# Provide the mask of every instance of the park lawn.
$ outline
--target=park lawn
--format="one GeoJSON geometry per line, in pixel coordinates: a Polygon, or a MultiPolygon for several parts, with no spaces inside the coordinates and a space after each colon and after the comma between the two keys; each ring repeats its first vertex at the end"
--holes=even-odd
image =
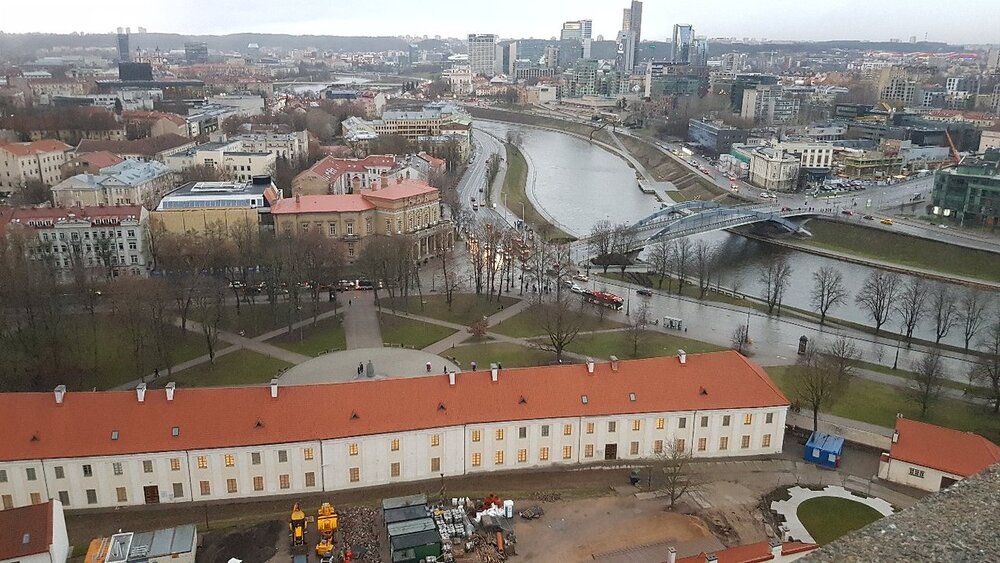
{"type": "MultiPolygon", "coordinates": [[[[862,361],[858,361],[857,364],[859,368],[899,377],[910,380],[914,380],[918,377],[914,372],[901,369],[893,370],[891,367],[869,362],[862,361]]],[[[960,390],[971,390],[983,394],[988,393],[988,389],[983,387],[973,386],[969,384],[951,380],[946,380],[942,382],[942,387],[960,390]]]]}
{"type": "MultiPolygon", "coordinates": [[[[241,302],[238,313],[235,305],[227,306],[221,325],[221,329],[228,332],[237,333],[242,332],[245,337],[255,337],[270,331],[289,326],[289,314],[293,315],[292,321],[305,320],[311,318],[313,313],[313,303],[307,296],[303,296],[301,309],[298,313],[298,319],[294,317],[289,304],[280,298],[273,308],[266,300],[266,296],[258,296],[255,304],[251,305],[241,302]]],[[[325,291],[321,296],[317,309],[320,314],[333,309],[334,303],[327,301],[325,291]]],[[[189,318],[198,322],[199,318],[197,310],[193,306],[189,318]]]]}
{"type": "Polygon", "coordinates": [[[266,383],[292,365],[287,362],[248,350],[243,349],[217,357],[214,364],[206,362],[174,373],[170,378],[163,376],[156,382],[156,386],[161,387],[170,380],[175,381],[178,387],[198,387],[252,385],[266,383]]]}
{"type": "MultiPolygon", "coordinates": [[[[890,428],[894,427],[897,412],[908,418],[920,420],[920,406],[906,395],[906,389],[855,377],[845,392],[830,408],[825,408],[820,412],[890,428]]],[[[932,405],[923,421],[963,431],[975,432],[996,442],[1000,441],[1000,418],[990,412],[986,407],[948,398],[942,398],[932,405]]],[[[766,372],[791,401],[795,400],[790,387],[796,366],[768,367],[766,372]]]]}
{"type": "Polygon", "coordinates": [[[802,244],[876,259],[897,264],[992,281],[1000,280],[1000,262],[995,253],[973,249],[877,229],[844,224],[832,221],[814,220],[807,225],[812,237],[801,242],[802,244]]]}
{"type": "Polygon", "coordinates": [[[346,349],[346,338],[341,316],[324,318],[314,325],[310,324],[290,333],[286,332],[267,341],[270,344],[301,354],[315,357],[328,352],[337,351],[346,349]]]}
{"type": "Polygon", "coordinates": [[[721,347],[668,333],[646,330],[640,341],[637,354],[633,354],[633,344],[628,338],[627,331],[607,332],[578,335],[566,349],[571,352],[596,358],[607,358],[612,355],[625,359],[643,358],[676,355],[678,350],[682,349],[686,352],[691,354],[724,350],[721,347]]]}
{"type": "Polygon", "coordinates": [[[383,343],[388,345],[399,346],[416,349],[422,349],[457,332],[453,329],[387,313],[380,313],[379,318],[383,343]]]}
{"type": "MultiPolygon", "coordinates": [[[[491,332],[517,338],[532,337],[544,335],[545,331],[540,326],[535,318],[538,305],[536,304],[508,319],[490,328],[491,332]]],[[[603,330],[625,328],[625,324],[606,318],[602,319],[598,316],[585,313],[581,331],[603,330]]],[[[608,315],[613,314],[609,310],[608,315]]]]}
{"type": "Polygon", "coordinates": [[[484,295],[454,293],[450,308],[444,294],[434,294],[424,295],[422,299],[417,295],[411,295],[405,300],[401,297],[390,299],[385,298],[381,299],[381,305],[383,309],[394,309],[401,311],[467,326],[482,319],[483,316],[490,316],[500,311],[502,307],[508,307],[518,302],[515,298],[501,296],[498,302],[495,295],[490,298],[484,295]]]}
{"type": "Polygon", "coordinates": [[[797,516],[819,545],[824,545],[848,533],[861,528],[881,518],[882,514],[865,504],[844,498],[832,497],[820,497],[807,500],[798,505],[797,516]]]}
{"type": "Polygon", "coordinates": [[[506,342],[486,342],[459,346],[445,352],[444,355],[459,361],[464,369],[470,366],[472,361],[477,361],[477,369],[488,369],[491,363],[497,363],[504,367],[531,367],[555,363],[555,354],[547,351],[506,342]]]}

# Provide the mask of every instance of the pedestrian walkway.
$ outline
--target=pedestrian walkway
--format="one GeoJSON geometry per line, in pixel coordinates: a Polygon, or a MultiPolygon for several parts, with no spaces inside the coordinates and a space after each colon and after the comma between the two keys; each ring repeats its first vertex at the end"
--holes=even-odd
{"type": "Polygon", "coordinates": [[[348,350],[357,349],[382,347],[383,343],[377,311],[374,302],[374,292],[362,291],[342,294],[348,301],[344,313],[343,322],[346,340],[346,346],[348,350]]]}
{"type": "Polygon", "coordinates": [[[877,498],[863,498],[851,493],[842,486],[828,485],[823,490],[817,491],[797,486],[789,489],[790,498],[787,500],[773,501],[770,508],[786,519],[784,525],[790,539],[808,543],[815,543],[814,539],[799,519],[797,512],[800,505],[807,500],[824,497],[842,498],[863,504],[872,508],[884,516],[892,515],[894,511],[890,503],[885,500],[877,498]]]}
{"type": "Polygon", "coordinates": [[[446,373],[461,370],[456,364],[439,356],[422,351],[404,348],[384,347],[352,349],[325,354],[290,368],[280,375],[279,382],[288,385],[343,382],[373,378],[380,379],[395,377],[412,377],[446,373]],[[429,362],[430,370],[426,369],[429,362]]]}
{"type": "MultiPolygon", "coordinates": [[[[226,342],[258,353],[279,359],[292,364],[297,364],[302,363],[312,358],[269,344],[237,334],[223,331],[218,331],[218,340],[222,342],[226,342]]],[[[186,325],[188,331],[203,334],[201,324],[196,321],[188,320],[186,325]]]]}

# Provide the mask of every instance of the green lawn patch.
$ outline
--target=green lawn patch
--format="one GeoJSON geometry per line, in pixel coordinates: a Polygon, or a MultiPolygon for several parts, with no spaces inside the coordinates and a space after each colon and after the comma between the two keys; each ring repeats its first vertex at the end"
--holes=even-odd
{"type": "Polygon", "coordinates": [[[467,326],[479,320],[484,316],[490,316],[500,311],[501,307],[508,307],[518,302],[515,298],[501,296],[498,302],[495,295],[490,298],[484,295],[455,293],[451,305],[447,304],[445,294],[434,294],[424,295],[422,299],[418,296],[412,295],[405,299],[399,297],[381,300],[382,308],[408,312],[414,314],[467,326]]]}
{"type": "Polygon", "coordinates": [[[399,345],[410,348],[421,349],[447,337],[455,333],[453,329],[408,318],[396,316],[388,313],[381,313],[379,317],[383,342],[390,345],[399,345]]]}
{"type": "Polygon", "coordinates": [[[310,324],[300,329],[294,330],[290,333],[284,332],[280,335],[267,341],[270,344],[301,354],[315,357],[327,352],[342,350],[346,349],[346,338],[340,315],[320,320],[314,325],[310,324]]]}
{"type": "MultiPolygon", "coordinates": [[[[272,308],[264,296],[258,296],[256,304],[250,305],[241,302],[238,312],[235,305],[227,307],[221,325],[222,330],[235,333],[243,332],[244,336],[253,337],[280,328],[287,327],[290,323],[311,318],[313,313],[313,303],[305,297],[301,304],[301,311],[294,311],[289,303],[285,302],[282,297],[272,308]]],[[[318,305],[318,313],[322,313],[333,309],[334,303],[327,301],[324,292],[318,305]]],[[[192,308],[189,318],[198,322],[199,318],[197,311],[192,308]]]]}
{"type": "Polygon", "coordinates": [[[863,226],[849,225],[832,221],[814,220],[809,222],[807,227],[813,236],[801,242],[806,245],[862,256],[897,264],[991,281],[1000,280],[1000,259],[996,253],[968,248],[863,226]]]}
{"type": "MultiPolygon", "coordinates": [[[[538,307],[548,306],[536,304],[497,325],[490,327],[490,331],[517,338],[530,337],[544,335],[545,331],[541,327],[536,318],[538,307]]],[[[605,318],[603,320],[598,316],[585,313],[581,331],[588,331],[623,328],[625,324],[605,318]]],[[[608,315],[612,314],[609,310],[608,315]]]]}
{"type": "Polygon", "coordinates": [[[820,497],[807,500],[799,505],[797,516],[819,545],[824,545],[848,533],[861,528],[881,518],[882,514],[867,505],[849,499],[834,497],[820,497]]]}
{"type": "Polygon", "coordinates": [[[197,387],[251,385],[266,383],[292,364],[245,349],[217,357],[215,364],[207,362],[175,373],[169,378],[163,376],[156,382],[155,387],[161,387],[171,380],[176,382],[178,387],[197,387]]]}
{"type": "Polygon", "coordinates": [[[676,355],[678,350],[682,349],[689,353],[697,353],[717,351],[724,349],[715,345],[666,333],[654,331],[644,331],[638,347],[638,353],[633,355],[633,344],[626,331],[588,334],[581,334],[567,347],[568,351],[596,358],[607,358],[613,354],[622,359],[644,358],[662,356],[676,355]]]}
{"type": "MultiPolygon", "coordinates": [[[[901,413],[908,418],[919,419],[919,406],[907,396],[907,389],[873,381],[855,378],[846,391],[831,407],[821,412],[889,428],[894,427],[897,413],[901,413]]],[[[970,431],[984,436],[996,442],[1000,441],[1000,418],[990,412],[986,407],[948,398],[942,398],[932,406],[925,421],[931,423],[963,431],[970,431]]],[[[767,368],[767,373],[791,401],[795,400],[791,390],[796,366],[767,368]]]]}
{"type": "Polygon", "coordinates": [[[555,362],[555,354],[550,352],[506,342],[489,342],[458,346],[445,352],[444,355],[459,361],[463,369],[468,369],[472,361],[477,361],[477,369],[488,369],[491,363],[497,363],[505,367],[530,367],[550,364],[555,362]]]}
{"type": "MultiPolygon", "coordinates": [[[[914,380],[918,377],[914,372],[901,369],[894,370],[890,367],[879,364],[863,361],[858,361],[856,365],[860,368],[902,378],[909,380],[914,380]]],[[[958,381],[946,380],[942,382],[942,387],[960,390],[970,390],[985,393],[989,392],[986,388],[973,386],[958,381]]]]}

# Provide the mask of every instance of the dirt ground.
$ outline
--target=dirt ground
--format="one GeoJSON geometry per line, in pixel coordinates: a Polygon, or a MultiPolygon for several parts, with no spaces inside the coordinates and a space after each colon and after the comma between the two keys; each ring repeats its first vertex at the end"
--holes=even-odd
{"type": "MultiPolygon", "coordinates": [[[[519,520],[516,527],[518,562],[568,562],[592,560],[603,555],[646,545],[709,539],[713,537],[707,526],[697,517],[665,511],[665,502],[658,500],[638,500],[633,496],[608,496],[604,497],[538,504],[547,511],[542,518],[535,520],[519,520]]],[[[665,550],[654,561],[665,560],[665,550]]],[[[529,506],[534,503],[528,502],[520,506],[529,506]]]]}
{"type": "Polygon", "coordinates": [[[282,526],[280,522],[272,521],[249,526],[242,526],[236,529],[215,531],[205,534],[201,539],[202,545],[197,552],[196,563],[226,563],[231,558],[241,559],[245,563],[264,563],[274,558],[276,551],[276,544],[281,536],[282,526]]]}

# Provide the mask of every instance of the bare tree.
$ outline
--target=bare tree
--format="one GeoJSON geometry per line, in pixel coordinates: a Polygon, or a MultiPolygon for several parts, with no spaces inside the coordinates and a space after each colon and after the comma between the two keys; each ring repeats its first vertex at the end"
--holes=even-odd
{"type": "Polygon", "coordinates": [[[984,314],[989,305],[990,299],[986,293],[976,288],[967,288],[963,294],[959,306],[959,312],[963,328],[964,347],[967,351],[974,336],[980,331],[984,318],[984,314]]]}
{"type": "Polygon", "coordinates": [[[647,335],[646,331],[649,325],[650,319],[650,311],[648,302],[642,302],[631,317],[631,321],[624,331],[626,342],[632,347],[632,357],[638,357],[638,350],[647,335]]]}
{"type": "Polygon", "coordinates": [[[804,355],[799,358],[791,385],[792,394],[796,400],[811,409],[813,413],[814,431],[818,430],[818,414],[821,409],[830,407],[845,391],[854,375],[853,364],[857,361],[858,353],[852,342],[841,336],[830,346],[822,350],[814,348],[808,349],[804,355]]]}
{"type": "Polygon", "coordinates": [[[225,312],[225,291],[222,283],[213,278],[207,278],[202,280],[193,300],[194,308],[199,320],[201,332],[204,337],[211,364],[215,364],[216,353],[221,327],[225,312]]]}
{"type": "Polygon", "coordinates": [[[711,285],[715,256],[715,247],[703,240],[699,240],[696,244],[694,253],[695,257],[695,267],[697,272],[699,284],[699,299],[704,299],[707,292],[711,285]]]}
{"type": "Polygon", "coordinates": [[[608,268],[611,263],[611,254],[614,241],[613,225],[609,220],[605,219],[597,222],[592,227],[588,241],[589,250],[594,254],[594,263],[603,267],[604,273],[607,273],[608,268]]]}
{"type": "Polygon", "coordinates": [[[637,235],[634,229],[625,224],[619,224],[614,227],[613,234],[612,255],[620,267],[623,277],[627,267],[630,263],[629,255],[635,246],[637,235]]]}
{"type": "Polygon", "coordinates": [[[672,244],[672,251],[671,253],[674,270],[678,279],[678,296],[682,293],[684,285],[687,283],[687,277],[690,267],[693,253],[692,249],[693,245],[690,239],[685,237],[675,240],[672,244]]]}
{"type": "Polygon", "coordinates": [[[579,333],[584,323],[583,302],[563,287],[562,280],[567,274],[568,267],[558,266],[565,263],[564,259],[568,257],[568,245],[561,245],[556,248],[554,256],[557,266],[554,295],[551,301],[536,306],[534,314],[537,323],[546,336],[547,342],[541,345],[541,348],[553,351],[560,362],[566,347],[572,343],[579,333]]]}
{"type": "Polygon", "coordinates": [[[780,309],[784,294],[791,280],[790,278],[792,270],[785,256],[780,256],[769,260],[758,269],[758,281],[762,284],[764,291],[763,296],[768,307],[769,314],[773,314],[776,307],[780,315],[780,309]]]}
{"type": "Polygon", "coordinates": [[[654,466],[662,479],[660,490],[669,501],[669,508],[673,510],[678,500],[696,485],[695,484],[690,466],[692,456],[689,449],[682,438],[667,443],[662,453],[656,454],[654,466]]]}
{"type": "Polygon", "coordinates": [[[672,284],[669,279],[671,260],[671,251],[672,247],[670,241],[658,241],[650,248],[650,262],[659,278],[657,287],[661,290],[665,277],[668,281],[668,294],[671,290],[672,284]]]}
{"type": "Polygon", "coordinates": [[[750,347],[748,326],[744,323],[740,323],[732,332],[730,339],[732,345],[740,354],[749,355],[750,347]]]}
{"type": "Polygon", "coordinates": [[[958,311],[960,306],[956,301],[957,297],[952,289],[947,285],[942,283],[937,285],[930,298],[931,314],[935,323],[935,329],[936,343],[941,341],[959,321],[958,311]]]}
{"type": "Polygon", "coordinates": [[[989,393],[989,399],[993,404],[993,414],[1000,413],[1000,317],[989,325],[986,333],[980,338],[979,349],[981,354],[972,368],[969,375],[970,382],[987,388],[989,393]]]}
{"type": "Polygon", "coordinates": [[[867,309],[875,324],[875,335],[877,336],[881,328],[888,319],[892,311],[892,305],[898,296],[900,283],[900,276],[895,273],[875,269],[868,276],[855,298],[855,302],[867,309]]]}
{"type": "Polygon", "coordinates": [[[922,278],[913,276],[904,284],[893,306],[895,311],[899,314],[901,325],[905,332],[905,336],[908,342],[910,341],[914,330],[926,311],[926,303],[928,290],[926,284],[922,278]]]}
{"type": "Polygon", "coordinates": [[[842,273],[834,267],[824,266],[812,274],[814,283],[811,295],[811,302],[821,315],[821,327],[825,322],[826,314],[834,307],[845,304],[849,294],[843,283],[842,273]]]}
{"type": "Polygon", "coordinates": [[[943,395],[943,385],[947,378],[941,358],[940,351],[932,350],[924,355],[913,364],[914,377],[909,386],[909,395],[921,408],[920,417],[924,418],[930,408],[943,395]]]}

